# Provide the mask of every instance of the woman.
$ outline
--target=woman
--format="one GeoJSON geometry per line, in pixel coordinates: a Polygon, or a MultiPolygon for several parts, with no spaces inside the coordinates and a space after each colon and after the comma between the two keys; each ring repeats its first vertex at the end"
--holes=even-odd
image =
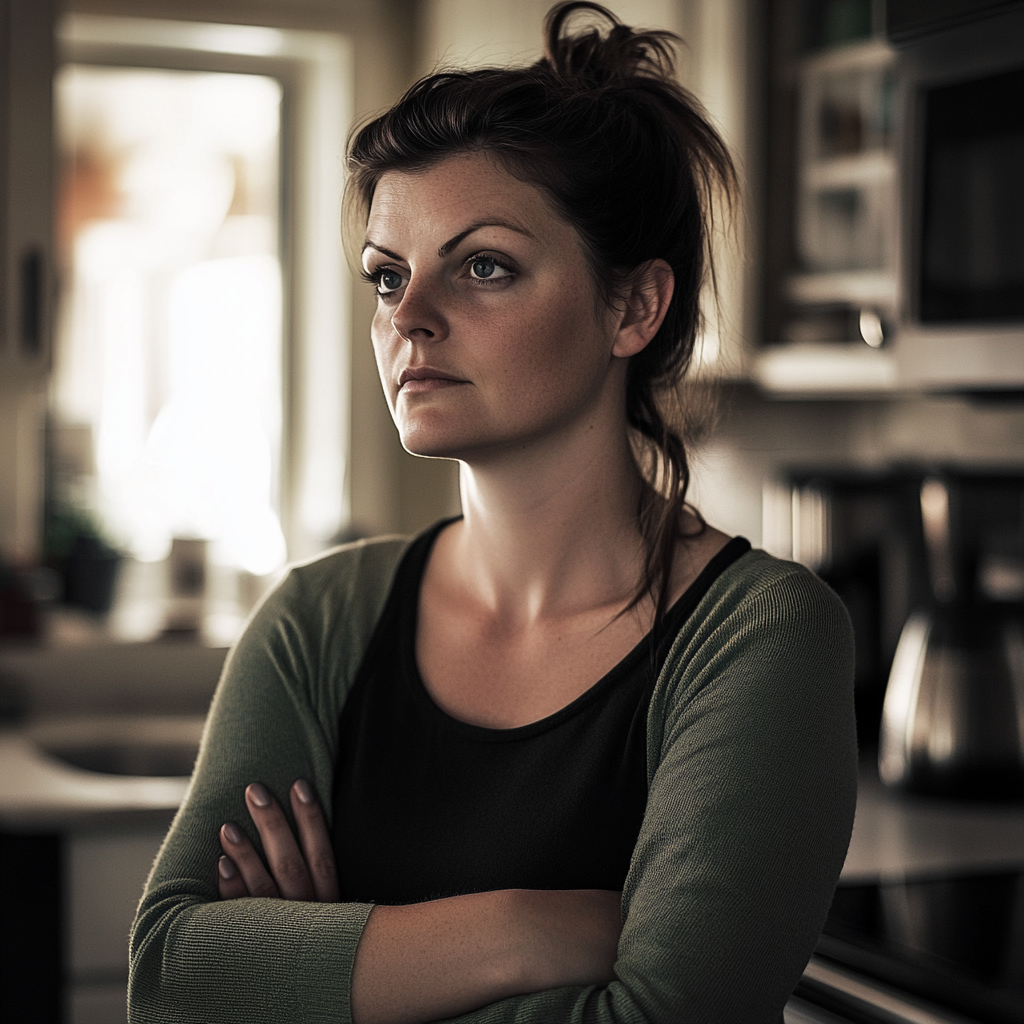
{"type": "Polygon", "coordinates": [[[661,410],[684,374],[700,324],[699,292],[707,276],[712,193],[734,181],[728,153],[696,103],[674,83],[667,33],[634,33],[594,4],[563,3],[548,15],[546,58],[530,68],[433,75],[355,136],[350,149],[349,204],[364,223],[363,272],[378,294],[372,334],[381,380],[404,445],[412,454],[460,460],[463,515],[408,541],[388,539],[344,547],[295,570],[261,607],[225,667],[190,790],[150,878],[132,937],[131,1017],[138,1021],[426,1021],[466,1014],[466,1021],[778,1021],[821,928],[849,841],[855,796],[851,631],[840,603],[814,576],[705,525],[684,503],[688,474],[684,444],[661,410]],[[571,30],[566,18],[584,7],[609,30],[571,30]]]}

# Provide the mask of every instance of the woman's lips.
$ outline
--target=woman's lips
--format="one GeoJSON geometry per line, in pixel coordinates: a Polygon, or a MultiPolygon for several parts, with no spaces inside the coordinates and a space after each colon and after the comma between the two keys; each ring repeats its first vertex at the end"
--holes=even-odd
{"type": "Polygon", "coordinates": [[[407,394],[414,393],[422,393],[452,387],[466,382],[445,378],[426,378],[410,380],[400,388],[401,392],[407,394]]]}
{"type": "Polygon", "coordinates": [[[430,368],[411,368],[403,371],[399,379],[399,391],[406,393],[422,393],[447,388],[468,382],[441,371],[430,368]]]}

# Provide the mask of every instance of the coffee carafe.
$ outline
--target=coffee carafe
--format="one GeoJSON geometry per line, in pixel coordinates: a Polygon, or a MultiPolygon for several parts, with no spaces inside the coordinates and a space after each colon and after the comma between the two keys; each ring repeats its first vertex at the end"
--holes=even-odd
{"type": "Polygon", "coordinates": [[[980,596],[974,579],[977,569],[959,557],[951,524],[951,483],[943,477],[929,476],[920,485],[920,508],[930,584],[930,602],[912,613],[905,624],[894,657],[885,696],[879,745],[879,773],[885,784],[915,792],[962,798],[1024,797],[1024,637],[1019,616],[980,596]]]}

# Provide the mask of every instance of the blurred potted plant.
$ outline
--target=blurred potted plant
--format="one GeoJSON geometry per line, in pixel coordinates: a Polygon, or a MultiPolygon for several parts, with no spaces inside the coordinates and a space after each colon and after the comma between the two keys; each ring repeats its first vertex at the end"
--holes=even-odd
{"type": "Polygon", "coordinates": [[[58,502],[48,510],[44,533],[44,549],[46,560],[60,575],[63,585],[62,602],[101,616],[108,613],[112,607],[122,555],[108,539],[93,513],[74,503],[58,502]]]}

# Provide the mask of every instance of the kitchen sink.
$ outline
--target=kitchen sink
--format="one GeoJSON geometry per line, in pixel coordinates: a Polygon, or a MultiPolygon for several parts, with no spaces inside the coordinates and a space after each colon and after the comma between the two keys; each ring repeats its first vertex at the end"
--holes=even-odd
{"type": "Polygon", "coordinates": [[[204,716],[101,716],[42,720],[28,727],[28,735],[47,755],[75,768],[117,776],[178,777],[191,775],[197,755],[204,722],[204,716]]]}

